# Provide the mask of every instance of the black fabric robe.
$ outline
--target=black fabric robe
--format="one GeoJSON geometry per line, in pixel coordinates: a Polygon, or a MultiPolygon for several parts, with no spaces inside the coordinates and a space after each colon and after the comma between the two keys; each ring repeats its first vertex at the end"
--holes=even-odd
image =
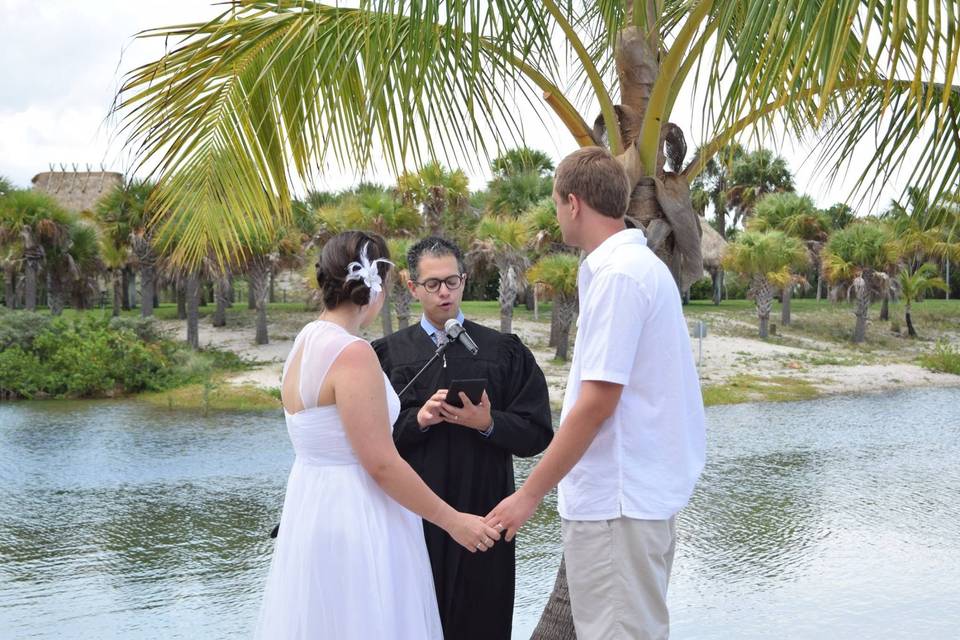
{"type": "MultiPolygon", "coordinates": [[[[457,510],[484,516],[515,489],[512,456],[530,457],[544,451],[553,436],[548,391],[544,376],[531,353],[514,334],[504,334],[466,320],[464,327],[480,349],[474,357],[459,343],[451,344],[443,359],[432,364],[401,399],[401,412],[392,432],[399,451],[432,490],[457,510]],[[415,417],[425,401],[439,388],[448,388],[451,379],[486,378],[494,426],[489,438],[470,428],[448,423],[439,423],[422,432],[415,417]]],[[[511,635],[515,581],[515,545],[501,540],[489,551],[470,554],[438,527],[424,521],[426,544],[432,567],[442,625],[447,640],[508,640],[511,635]]],[[[418,323],[372,343],[383,368],[398,394],[435,352],[437,346],[418,323]]]]}

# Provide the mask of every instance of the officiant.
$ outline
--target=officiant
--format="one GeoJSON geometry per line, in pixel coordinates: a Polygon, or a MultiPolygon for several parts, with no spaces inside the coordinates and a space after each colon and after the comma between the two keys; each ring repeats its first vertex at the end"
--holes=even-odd
{"type": "MultiPolygon", "coordinates": [[[[453,243],[440,237],[429,237],[414,244],[407,253],[410,276],[407,286],[423,308],[421,322],[372,343],[384,371],[399,394],[448,338],[444,328],[448,320],[456,318],[479,349],[473,354],[459,342],[453,342],[401,397],[402,407],[392,433],[400,453],[433,491],[457,510],[484,515],[515,490],[513,456],[528,457],[543,452],[553,437],[547,383],[530,350],[514,335],[501,333],[464,318],[460,305],[467,276],[460,249],[453,243]],[[485,379],[485,390],[476,403],[465,394],[460,396],[462,408],[445,401],[452,380],[485,379]]],[[[445,638],[509,639],[511,635],[515,578],[515,543],[499,542],[486,554],[469,553],[440,529],[424,521],[424,530],[445,638]]]]}

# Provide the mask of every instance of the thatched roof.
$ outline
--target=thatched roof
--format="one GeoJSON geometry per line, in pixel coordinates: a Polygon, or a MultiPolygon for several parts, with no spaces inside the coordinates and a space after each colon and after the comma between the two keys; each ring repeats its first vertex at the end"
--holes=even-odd
{"type": "Polygon", "coordinates": [[[115,172],[98,171],[51,171],[38,174],[32,178],[33,189],[50,195],[64,208],[76,212],[92,210],[98,201],[116,186],[123,183],[123,174],[115,172]]]}
{"type": "Polygon", "coordinates": [[[702,216],[699,220],[702,232],[701,243],[701,250],[704,269],[716,268],[720,265],[727,243],[720,235],[702,216]]]}

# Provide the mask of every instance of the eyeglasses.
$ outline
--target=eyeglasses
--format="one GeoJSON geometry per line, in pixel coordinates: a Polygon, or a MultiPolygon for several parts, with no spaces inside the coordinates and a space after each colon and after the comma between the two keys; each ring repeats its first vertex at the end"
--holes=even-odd
{"type": "Polygon", "coordinates": [[[442,282],[448,290],[452,291],[460,288],[466,276],[462,274],[458,274],[449,276],[443,279],[435,278],[430,278],[422,282],[414,281],[414,284],[423,286],[426,291],[430,293],[435,293],[439,291],[442,282]]]}

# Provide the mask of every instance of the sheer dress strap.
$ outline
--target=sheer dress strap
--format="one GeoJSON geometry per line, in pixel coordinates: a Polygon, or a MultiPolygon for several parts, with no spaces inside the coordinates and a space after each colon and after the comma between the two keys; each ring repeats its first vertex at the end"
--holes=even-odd
{"type": "Polygon", "coordinates": [[[290,367],[300,352],[298,389],[304,410],[317,407],[318,396],[324,380],[330,368],[345,348],[354,342],[363,339],[348,332],[337,324],[321,321],[315,321],[305,326],[298,335],[284,365],[282,381],[286,381],[290,367]]]}

